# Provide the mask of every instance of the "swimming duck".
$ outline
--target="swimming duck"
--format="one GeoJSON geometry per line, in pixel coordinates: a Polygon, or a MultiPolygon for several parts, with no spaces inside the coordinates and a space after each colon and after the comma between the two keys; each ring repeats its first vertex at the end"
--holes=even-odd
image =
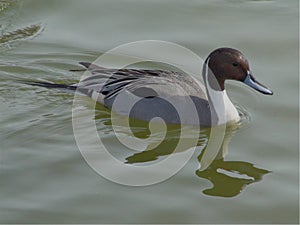
{"type": "MultiPolygon", "coordinates": [[[[118,113],[142,120],[149,121],[155,117],[159,117],[169,124],[200,124],[206,126],[218,125],[236,121],[240,119],[238,111],[228,97],[225,88],[225,80],[234,80],[239,81],[260,92],[267,95],[273,95],[272,91],[257,81],[252,74],[247,60],[241,52],[232,48],[218,48],[210,53],[204,62],[202,74],[204,82],[205,88],[193,77],[177,71],[132,69],[109,69],[85,62],[80,62],[92,75],[83,79],[78,84],[68,85],[51,85],[58,87],[76,90],[89,96],[106,107],[118,113]],[[221,105],[225,107],[218,107],[221,105]]],[[[36,82],[35,85],[44,86],[41,82],[36,82]]]]}

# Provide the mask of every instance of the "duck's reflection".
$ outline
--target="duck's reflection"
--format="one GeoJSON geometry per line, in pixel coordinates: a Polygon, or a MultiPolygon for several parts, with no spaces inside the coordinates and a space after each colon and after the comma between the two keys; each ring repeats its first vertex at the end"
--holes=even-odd
{"type": "MultiPolygon", "coordinates": [[[[247,162],[239,161],[225,161],[224,158],[220,158],[213,161],[208,168],[202,171],[198,170],[196,171],[196,175],[202,178],[209,180],[213,185],[213,187],[203,191],[204,194],[214,196],[228,197],[232,197],[237,195],[248,185],[260,181],[264,175],[270,172],[269,170],[261,169],[256,167],[252,164],[247,162]]],[[[198,157],[201,159],[202,154],[198,157]]]]}
{"type": "MultiPolygon", "coordinates": [[[[227,126],[222,145],[219,149],[208,147],[209,138],[212,131],[210,128],[193,128],[189,127],[185,129],[179,126],[173,125],[167,125],[167,131],[163,140],[155,148],[147,149],[147,148],[142,151],[136,151],[130,154],[125,157],[125,163],[140,165],[153,162],[154,163],[173,153],[173,151],[178,143],[180,135],[180,132],[184,132],[184,137],[189,138],[194,131],[200,133],[196,151],[202,152],[198,157],[199,167],[195,172],[198,177],[208,179],[212,184],[214,186],[203,191],[204,194],[213,196],[230,197],[238,195],[247,185],[260,181],[264,175],[271,172],[267,170],[258,168],[249,162],[239,161],[225,161],[225,157],[228,152],[228,146],[234,133],[240,128],[240,124],[234,124],[236,125],[227,126]]],[[[141,138],[145,138],[149,136],[150,132],[145,122],[137,121],[130,121],[130,128],[135,137],[141,138]]],[[[107,116],[106,125],[112,124],[107,116]]],[[[184,151],[195,146],[191,145],[181,151],[184,151]]],[[[153,145],[153,143],[148,143],[148,146],[153,145]]],[[[123,132],[120,128],[118,132],[123,132]]]]}

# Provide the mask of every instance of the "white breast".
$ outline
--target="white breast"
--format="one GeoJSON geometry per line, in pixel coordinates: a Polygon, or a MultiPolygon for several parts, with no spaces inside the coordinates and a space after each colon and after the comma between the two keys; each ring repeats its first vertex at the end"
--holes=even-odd
{"type": "Polygon", "coordinates": [[[239,114],[237,110],[229,98],[225,90],[222,91],[224,104],[225,106],[226,122],[226,123],[234,121],[238,121],[240,118],[239,114]]]}

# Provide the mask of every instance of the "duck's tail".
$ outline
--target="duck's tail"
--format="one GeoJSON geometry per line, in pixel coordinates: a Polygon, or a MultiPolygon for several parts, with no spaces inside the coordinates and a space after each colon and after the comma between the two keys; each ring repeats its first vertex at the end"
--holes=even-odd
{"type": "Polygon", "coordinates": [[[33,86],[45,87],[46,88],[56,88],[72,90],[76,90],[77,86],[74,84],[61,84],[53,83],[45,81],[27,81],[21,80],[18,82],[25,84],[33,86]]]}

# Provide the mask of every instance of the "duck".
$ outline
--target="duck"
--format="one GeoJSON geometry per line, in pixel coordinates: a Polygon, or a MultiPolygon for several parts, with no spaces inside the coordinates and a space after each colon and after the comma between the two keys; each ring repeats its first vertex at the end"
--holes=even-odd
{"type": "Polygon", "coordinates": [[[233,80],[241,82],[253,89],[265,95],[273,95],[272,91],[264,85],[257,81],[250,69],[249,63],[246,58],[239,50],[227,47],[223,47],[214,50],[209,54],[203,64],[202,75],[204,82],[203,86],[199,80],[192,76],[180,71],[145,69],[134,69],[126,68],[118,69],[101,67],[89,62],[80,62],[86,72],[87,70],[91,75],[86,77],[76,84],[52,84],[44,82],[35,82],[30,84],[39,86],[72,89],[84,94],[90,97],[116,113],[144,121],[150,121],[154,118],[160,118],[167,124],[188,124],[205,126],[209,127],[219,125],[236,122],[240,120],[239,112],[226,93],[225,82],[228,80],[233,80]]]}

